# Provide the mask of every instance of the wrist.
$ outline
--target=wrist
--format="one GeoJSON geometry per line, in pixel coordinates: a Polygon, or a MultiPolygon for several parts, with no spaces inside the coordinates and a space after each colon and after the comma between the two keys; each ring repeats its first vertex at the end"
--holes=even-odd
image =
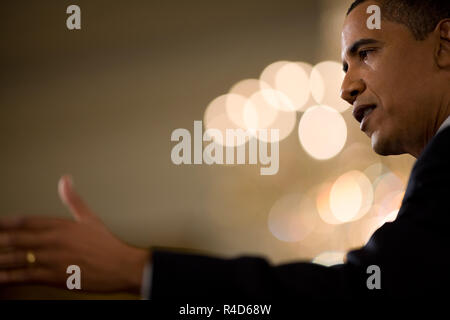
{"type": "Polygon", "coordinates": [[[150,262],[151,256],[150,250],[146,249],[137,248],[133,247],[133,251],[130,255],[130,267],[129,280],[130,278],[129,290],[132,294],[141,295],[143,282],[143,277],[145,269],[150,262]]]}

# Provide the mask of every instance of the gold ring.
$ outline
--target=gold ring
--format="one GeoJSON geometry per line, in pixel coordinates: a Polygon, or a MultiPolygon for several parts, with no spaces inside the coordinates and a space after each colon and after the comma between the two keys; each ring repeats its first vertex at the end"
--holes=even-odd
{"type": "Polygon", "coordinates": [[[34,253],[30,250],[31,251],[27,251],[26,256],[27,263],[30,265],[34,264],[36,261],[36,257],[34,253]]]}

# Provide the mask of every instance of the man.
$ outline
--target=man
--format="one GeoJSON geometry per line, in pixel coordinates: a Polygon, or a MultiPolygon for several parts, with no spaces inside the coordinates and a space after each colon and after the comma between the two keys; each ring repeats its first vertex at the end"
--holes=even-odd
{"type": "Polygon", "coordinates": [[[450,285],[449,263],[445,258],[450,242],[446,234],[450,223],[450,210],[446,199],[450,194],[450,95],[450,2],[446,0],[381,0],[377,1],[357,0],[349,9],[342,32],[342,57],[346,76],[342,85],[342,98],[353,104],[353,113],[361,128],[370,137],[374,151],[382,155],[408,153],[418,158],[413,168],[404,199],[396,221],[386,224],[376,231],[364,248],[349,252],[345,264],[328,267],[307,263],[271,266],[264,259],[248,257],[228,260],[188,254],[172,253],[167,251],[138,249],[127,245],[115,238],[83,202],[73,189],[69,177],[62,177],[59,187],[60,196],[76,218],[75,222],[52,218],[26,218],[16,217],[0,220],[0,246],[11,250],[0,254],[0,283],[41,283],[65,286],[67,264],[78,264],[83,272],[83,289],[90,291],[128,291],[136,293],[143,288],[152,298],[179,297],[204,298],[274,298],[282,296],[324,298],[348,298],[378,295],[389,296],[430,295],[450,285]],[[369,16],[366,9],[371,5],[380,5],[382,18],[381,29],[368,29],[366,23],[369,16]],[[367,284],[371,266],[376,266],[381,273],[381,288],[371,290],[367,284]]]}

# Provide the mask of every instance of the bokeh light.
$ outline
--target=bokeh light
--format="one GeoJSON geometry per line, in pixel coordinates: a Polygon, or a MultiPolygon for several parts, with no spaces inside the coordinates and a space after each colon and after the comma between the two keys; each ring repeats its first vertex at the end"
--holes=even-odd
{"type": "Polygon", "coordinates": [[[358,220],[367,214],[370,210],[373,204],[373,198],[374,196],[373,187],[368,177],[362,172],[354,170],[346,174],[351,178],[355,180],[361,190],[362,198],[361,206],[357,213],[351,220],[352,221],[358,220]]]}
{"type": "Polygon", "coordinates": [[[402,201],[404,196],[404,191],[398,190],[389,193],[384,197],[380,204],[379,208],[378,215],[383,218],[385,222],[389,222],[394,221],[401,206],[402,201]]]}
{"type": "Polygon", "coordinates": [[[367,217],[356,222],[350,224],[350,228],[348,230],[346,234],[347,239],[350,247],[354,248],[359,247],[365,245],[370,238],[377,229],[384,223],[382,219],[374,214],[378,211],[378,206],[374,205],[367,217]]]}
{"type": "Polygon", "coordinates": [[[307,109],[301,118],[298,131],[300,142],[306,152],[315,159],[322,160],[330,159],[338,154],[344,146],[347,138],[347,127],[344,119],[336,110],[330,107],[320,105],[322,106],[315,106],[307,109]]]}
{"type": "Polygon", "coordinates": [[[373,191],[372,186],[368,178],[360,171],[353,170],[342,175],[333,183],[325,183],[321,185],[317,192],[316,203],[317,209],[322,220],[329,224],[340,224],[360,219],[369,212],[373,202],[373,191]]]}
{"type": "Polygon", "coordinates": [[[316,200],[316,204],[317,210],[321,218],[325,223],[333,225],[342,223],[342,221],[338,220],[333,214],[330,208],[330,203],[329,199],[331,190],[334,184],[331,183],[323,183],[319,188],[317,194],[316,200]]]}
{"type": "Polygon", "coordinates": [[[251,127],[255,127],[258,125],[251,120],[256,121],[257,117],[256,115],[251,115],[252,111],[256,112],[256,110],[252,110],[254,108],[248,108],[245,111],[245,107],[250,97],[262,89],[260,88],[264,86],[259,79],[247,79],[240,81],[231,87],[229,91],[229,97],[226,104],[226,111],[228,116],[233,123],[242,128],[247,129],[249,127],[244,119],[245,113],[247,113],[247,122],[249,122],[251,127]]]}
{"type": "Polygon", "coordinates": [[[313,259],[312,262],[313,263],[325,266],[331,266],[344,263],[344,257],[346,256],[346,252],[332,251],[327,251],[320,254],[313,259]]]}
{"type": "MultiPolygon", "coordinates": [[[[353,169],[364,170],[375,163],[379,162],[380,160],[379,156],[375,153],[371,147],[370,143],[353,142],[346,145],[344,149],[339,154],[337,158],[338,161],[336,165],[342,172],[349,171],[353,169]]],[[[379,176],[376,174],[375,178],[379,176]]],[[[368,139],[367,142],[371,142],[368,139]]],[[[349,134],[350,136],[350,129],[349,134]]]]}
{"type": "Polygon", "coordinates": [[[376,181],[375,180],[383,174],[386,169],[382,163],[378,162],[367,167],[363,172],[369,179],[372,183],[376,181]]]}
{"type": "Polygon", "coordinates": [[[388,194],[395,192],[402,192],[406,189],[401,179],[391,172],[388,172],[375,179],[373,184],[374,188],[374,200],[377,204],[381,204],[385,199],[388,194]]]}
{"type": "Polygon", "coordinates": [[[244,108],[244,120],[246,127],[252,130],[264,129],[270,126],[274,122],[277,117],[279,111],[275,108],[273,104],[269,103],[265,97],[265,94],[273,94],[274,90],[263,90],[255,93],[249,98],[244,108]]]}
{"type": "Polygon", "coordinates": [[[372,204],[373,198],[372,187],[367,177],[362,173],[358,171],[351,171],[339,177],[333,185],[330,191],[330,209],[336,219],[342,222],[348,222],[359,218],[368,212],[372,204]]]}
{"type": "Polygon", "coordinates": [[[257,92],[261,90],[265,85],[261,83],[262,81],[258,79],[245,79],[238,82],[234,85],[233,85],[229,91],[230,94],[235,94],[249,98],[252,95],[257,92]]]}
{"type": "Polygon", "coordinates": [[[299,111],[303,109],[310,97],[310,74],[313,67],[305,63],[299,63],[292,62],[283,65],[278,71],[275,78],[274,88],[285,95],[280,97],[282,111],[290,111],[291,109],[299,111]],[[282,103],[286,100],[286,96],[289,99],[289,103],[282,103]]]}
{"type": "MultiPolygon", "coordinates": [[[[296,110],[302,112],[306,111],[308,108],[317,105],[317,103],[312,95],[311,88],[311,73],[313,69],[313,65],[310,64],[306,62],[295,62],[297,65],[301,67],[305,71],[308,76],[308,89],[307,87],[308,95],[308,99],[301,108],[300,106],[296,106],[296,110]]],[[[306,90],[303,87],[302,90],[306,90]]]]}
{"type": "Polygon", "coordinates": [[[382,220],[382,224],[381,225],[385,223],[392,222],[396,220],[399,212],[399,209],[395,209],[397,210],[394,210],[385,216],[386,217],[382,220]]]}
{"type": "Polygon", "coordinates": [[[242,96],[231,94],[227,94],[218,97],[211,102],[206,109],[204,115],[204,123],[205,131],[209,129],[216,129],[220,131],[223,139],[222,140],[216,139],[215,135],[212,138],[214,142],[220,145],[225,146],[237,146],[247,142],[248,138],[246,137],[244,140],[240,141],[236,139],[228,144],[226,137],[226,130],[229,129],[234,130],[242,128],[235,124],[229,117],[226,110],[226,105],[230,99],[234,100],[238,100],[242,96]]]}
{"type": "Polygon", "coordinates": [[[331,211],[336,219],[343,222],[348,222],[355,218],[361,208],[363,195],[360,187],[352,172],[340,176],[333,185],[330,191],[330,207],[331,211]]]}
{"type": "Polygon", "coordinates": [[[340,91],[345,75],[342,69],[342,64],[332,61],[324,61],[314,66],[310,76],[311,91],[312,95],[318,104],[322,104],[330,106],[340,112],[343,112],[351,106],[340,97],[340,91]]]}
{"type": "MultiPolygon", "coordinates": [[[[329,160],[336,156],[336,167],[341,172],[332,171],[328,174],[336,177],[331,180],[322,181],[301,193],[297,191],[287,194],[274,203],[268,214],[267,225],[272,235],[279,240],[289,242],[297,242],[306,247],[326,249],[334,241],[343,241],[347,246],[352,247],[364,245],[375,231],[385,223],[395,220],[404,194],[404,182],[386,166],[367,143],[354,142],[345,147],[349,130],[342,114],[350,105],[340,99],[339,92],[343,77],[340,63],[329,61],[321,62],[315,66],[302,62],[279,61],[266,66],[259,79],[246,79],[238,82],[230,88],[229,93],[214,99],[209,105],[204,114],[205,129],[215,128],[219,130],[224,138],[222,143],[226,146],[226,129],[242,129],[251,133],[258,139],[268,143],[276,141],[270,134],[270,129],[277,129],[280,135],[275,139],[280,142],[291,134],[297,123],[297,112],[303,112],[297,126],[300,144],[307,154],[317,160],[329,160]],[[268,136],[258,135],[258,130],[267,130],[268,136]]],[[[313,262],[327,266],[342,263],[346,253],[335,251],[325,251],[314,258],[313,262]]]]}
{"type": "Polygon", "coordinates": [[[278,110],[289,111],[295,111],[295,107],[293,103],[289,97],[283,92],[277,89],[277,78],[280,71],[284,66],[292,64],[292,62],[284,61],[278,61],[271,64],[264,69],[260,76],[260,80],[261,90],[263,94],[263,97],[267,102],[278,110]]]}
{"type": "Polygon", "coordinates": [[[286,61],[277,61],[267,66],[262,72],[259,79],[260,79],[262,85],[261,90],[268,89],[274,89],[276,86],[276,81],[278,72],[286,65],[290,64],[292,62],[286,61]]]}
{"type": "Polygon", "coordinates": [[[315,214],[314,205],[312,201],[298,193],[293,193],[282,197],[271,208],[268,218],[268,226],[270,231],[277,239],[288,242],[297,242],[302,240],[310,234],[314,229],[317,222],[317,215],[315,214]]]}
{"type": "Polygon", "coordinates": [[[296,112],[290,111],[292,112],[286,111],[278,111],[277,115],[272,124],[267,127],[268,133],[267,137],[260,135],[257,136],[259,140],[266,142],[270,142],[272,143],[276,141],[280,141],[286,138],[294,131],[297,121],[297,116],[296,112]],[[278,130],[278,135],[276,138],[271,136],[272,129],[278,130]]]}
{"type": "Polygon", "coordinates": [[[244,119],[244,109],[248,102],[248,98],[244,96],[237,94],[226,94],[225,110],[228,117],[236,126],[246,130],[246,123],[244,119]]]}

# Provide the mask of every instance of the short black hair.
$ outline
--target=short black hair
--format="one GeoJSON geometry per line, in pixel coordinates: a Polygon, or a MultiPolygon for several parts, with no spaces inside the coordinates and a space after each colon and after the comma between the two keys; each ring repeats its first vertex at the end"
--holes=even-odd
{"type": "MultiPolygon", "coordinates": [[[[403,24],[409,28],[416,40],[424,40],[436,27],[441,20],[448,18],[450,18],[450,0],[376,0],[380,5],[382,13],[382,18],[391,21],[403,24]]],[[[360,4],[369,0],[355,0],[348,10],[347,15],[360,4]]]]}

